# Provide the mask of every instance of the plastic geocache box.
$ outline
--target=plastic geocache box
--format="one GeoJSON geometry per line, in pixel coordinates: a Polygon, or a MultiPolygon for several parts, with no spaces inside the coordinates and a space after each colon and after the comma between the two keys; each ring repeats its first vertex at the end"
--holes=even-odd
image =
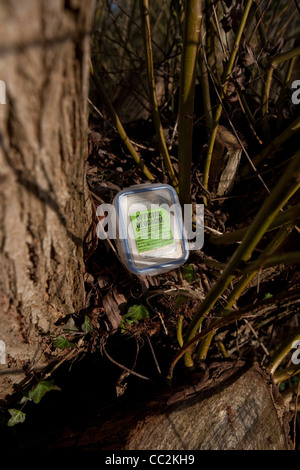
{"type": "Polygon", "coordinates": [[[163,272],[167,272],[180,266],[187,260],[189,254],[187,241],[185,236],[181,210],[176,192],[171,186],[164,184],[142,184],[133,186],[123,190],[116,195],[113,202],[116,210],[117,220],[117,233],[116,246],[122,262],[129,271],[138,275],[155,275],[163,272]]]}

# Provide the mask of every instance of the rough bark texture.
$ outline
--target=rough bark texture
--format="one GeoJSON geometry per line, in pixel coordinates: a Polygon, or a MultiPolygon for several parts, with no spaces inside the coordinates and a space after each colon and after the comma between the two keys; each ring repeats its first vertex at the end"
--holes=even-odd
{"type": "Polygon", "coordinates": [[[63,316],[82,308],[84,299],[82,243],[84,234],[84,168],[87,151],[87,121],[88,63],[91,27],[94,9],[94,0],[81,1],[77,0],[28,0],[24,1],[13,0],[0,3],[1,28],[0,33],[0,79],[6,83],[6,104],[0,104],[0,166],[1,170],[0,189],[0,340],[5,342],[6,350],[5,364],[0,364],[0,400],[13,391],[13,386],[24,377],[24,370],[36,369],[46,364],[51,356],[47,334],[53,330],[55,322],[63,316]]]}
{"type": "Polygon", "coordinates": [[[118,411],[101,411],[88,423],[84,423],[80,429],[68,429],[54,439],[49,439],[49,448],[70,447],[86,449],[129,450],[286,450],[290,448],[288,420],[289,416],[285,408],[281,397],[268,372],[261,370],[257,364],[249,366],[239,361],[212,364],[195,382],[193,386],[186,386],[162,395],[145,403],[133,403],[130,407],[123,402],[118,411]]]}

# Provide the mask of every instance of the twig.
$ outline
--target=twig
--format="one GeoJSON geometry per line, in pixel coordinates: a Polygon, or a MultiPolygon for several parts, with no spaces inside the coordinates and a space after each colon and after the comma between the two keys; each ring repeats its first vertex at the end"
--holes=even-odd
{"type": "MultiPolygon", "coordinates": [[[[284,225],[274,237],[264,250],[262,254],[254,261],[250,264],[248,269],[243,270],[243,276],[237,283],[227,299],[225,308],[222,308],[220,314],[226,316],[232,307],[233,306],[254,277],[259,273],[259,269],[263,266],[268,266],[268,256],[273,254],[291,232],[293,228],[293,224],[288,224],[288,226],[284,225]]],[[[199,346],[200,354],[202,359],[206,358],[207,352],[213,337],[213,333],[199,346]]],[[[293,253],[292,259],[295,264],[295,256],[293,253]]],[[[280,264],[277,257],[275,264],[280,264]]],[[[286,258],[284,258],[284,263],[286,263],[286,258]]],[[[288,253],[283,256],[288,256],[288,253]]]]}
{"type": "Polygon", "coordinates": [[[300,8],[298,4],[297,0],[294,0],[294,2],[299,14],[300,14],[300,8]]]}
{"type": "Polygon", "coordinates": [[[154,177],[142,160],[132,145],[118,116],[114,109],[108,96],[107,95],[105,90],[101,82],[96,75],[93,66],[90,61],[90,72],[101,98],[104,102],[108,110],[114,124],[123,142],[126,146],[132,156],[147,178],[152,181],[154,177]]]}
{"type": "Polygon", "coordinates": [[[233,47],[226,69],[224,77],[225,82],[221,90],[220,99],[221,101],[218,106],[216,112],[213,123],[211,137],[209,143],[205,162],[204,173],[204,178],[203,182],[205,187],[208,188],[208,182],[211,163],[212,156],[218,128],[221,115],[223,107],[222,102],[226,94],[228,84],[228,80],[231,74],[237,53],[242,34],[245,27],[249,12],[252,4],[252,0],[247,0],[236,37],[234,43],[233,47]]]}
{"type": "MultiPolygon", "coordinates": [[[[270,144],[265,147],[262,151],[253,158],[253,165],[257,166],[270,154],[275,150],[280,147],[288,140],[293,136],[295,132],[300,126],[300,117],[297,117],[281,134],[274,138],[270,144]]],[[[250,173],[250,169],[248,165],[245,165],[242,169],[240,174],[242,179],[250,173]]]]}
{"type": "Polygon", "coordinates": [[[155,294],[150,296],[149,295],[146,299],[146,302],[153,312],[159,316],[160,320],[166,335],[168,335],[169,334],[166,326],[161,314],[160,313],[156,308],[152,306],[149,299],[157,295],[155,294]]]}
{"type": "Polygon", "coordinates": [[[248,113],[249,109],[250,108],[245,109],[242,98],[238,90],[236,90],[238,99],[241,109],[247,120],[251,130],[255,138],[256,138],[260,145],[264,144],[263,143],[258,135],[255,130],[248,113]],[[247,109],[247,113],[246,110],[246,109],[247,109]]]}
{"type": "Polygon", "coordinates": [[[287,87],[292,75],[293,68],[296,61],[296,57],[293,57],[293,58],[289,60],[288,66],[286,72],[283,85],[281,89],[280,94],[278,100],[278,117],[276,125],[278,132],[281,128],[281,126],[283,118],[283,111],[284,103],[287,93],[287,87]]]}
{"type": "Polygon", "coordinates": [[[254,269],[260,267],[270,267],[282,264],[289,265],[293,265],[300,264],[300,251],[296,251],[294,252],[290,252],[279,254],[278,254],[268,257],[263,261],[259,262],[260,261],[255,261],[247,266],[243,272],[248,273],[252,271],[252,269],[254,269]]]}
{"type": "Polygon", "coordinates": [[[182,327],[184,317],[183,315],[179,315],[178,321],[177,324],[177,339],[180,347],[184,346],[183,345],[182,327]]]}
{"type": "Polygon", "coordinates": [[[202,95],[203,105],[204,109],[206,126],[207,138],[209,138],[213,121],[211,100],[210,95],[210,90],[208,72],[208,67],[204,58],[205,52],[204,30],[205,26],[205,22],[203,20],[201,23],[201,42],[199,51],[199,55],[198,62],[200,70],[200,76],[202,95]]]}
{"type": "MultiPolygon", "coordinates": [[[[116,132],[117,132],[117,130],[111,122],[108,119],[107,120],[103,114],[94,104],[88,97],[87,100],[88,102],[93,108],[105,122],[107,122],[110,127],[116,132]]],[[[153,152],[157,151],[155,149],[141,144],[136,142],[131,139],[130,138],[130,142],[135,146],[144,150],[145,150],[153,152]]]]}
{"type": "Polygon", "coordinates": [[[167,377],[168,380],[172,380],[174,369],[176,365],[183,355],[195,344],[199,342],[206,337],[212,332],[216,333],[217,330],[245,318],[254,318],[256,319],[260,316],[267,316],[270,312],[269,306],[274,305],[277,309],[280,304],[284,305],[285,303],[291,301],[298,304],[299,302],[299,289],[297,289],[288,293],[280,294],[269,299],[261,301],[255,305],[247,306],[232,312],[226,316],[218,318],[206,328],[196,335],[188,342],[186,342],[183,346],[175,355],[170,366],[167,377]]]}
{"type": "Polygon", "coordinates": [[[219,341],[218,344],[218,346],[224,358],[227,358],[228,356],[228,354],[224,345],[223,342],[219,341]]]}
{"type": "MultiPolygon", "coordinates": [[[[257,18],[257,22],[256,26],[253,31],[249,40],[249,44],[251,44],[253,38],[257,30],[257,28],[261,28],[262,24],[263,25],[262,21],[267,10],[272,2],[272,0],[269,0],[263,11],[264,12],[260,12],[260,5],[258,5],[256,13],[255,13],[257,18]]],[[[265,33],[264,31],[263,41],[262,41],[264,45],[266,44],[265,33]]],[[[261,29],[259,29],[260,33],[261,35],[261,29]]]]}
{"type": "MultiPolygon", "coordinates": [[[[217,301],[231,282],[235,276],[236,269],[244,262],[248,261],[253,251],[267,230],[281,208],[300,187],[299,177],[300,167],[300,151],[298,151],[285,172],[261,208],[253,222],[247,231],[240,246],[236,250],[226,267],[194,315],[187,332],[186,341],[189,342],[197,332],[198,328],[217,301]]],[[[193,363],[190,349],[185,353],[185,362],[188,367],[192,367],[193,363]]]]}
{"type": "MultiPolygon", "coordinates": [[[[237,230],[233,232],[226,232],[223,234],[214,232],[209,238],[209,242],[213,244],[227,244],[236,243],[242,240],[244,236],[249,228],[249,226],[237,230]]],[[[300,203],[286,210],[282,213],[278,215],[270,225],[267,231],[268,232],[277,228],[287,223],[295,221],[300,219],[300,203]]],[[[212,231],[214,231],[208,227],[204,227],[212,231]]]]}
{"type": "MultiPolygon", "coordinates": [[[[248,153],[233,124],[223,104],[222,97],[222,95],[220,95],[216,86],[214,80],[212,80],[219,102],[219,105],[224,112],[229,123],[238,142],[245,154],[247,158],[250,165],[258,178],[259,178],[267,192],[270,193],[270,191],[260,174],[257,170],[248,153]]],[[[211,72],[206,58],[205,51],[204,54],[204,58],[210,74],[211,76],[211,72]]],[[[204,184],[205,189],[208,186],[204,184]]]]}
{"type": "Polygon", "coordinates": [[[267,356],[271,355],[270,354],[268,350],[260,339],[256,332],[252,326],[247,319],[244,319],[244,321],[248,327],[249,327],[251,331],[262,348],[266,355],[267,356]]]}
{"type": "Polygon", "coordinates": [[[273,377],[274,381],[275,384],[279,384],[298,374],[299,372],[300,374],[300,366],[298,365],[293,365],[291,366],[286,368],[279,371],[275,373],[273,377]]]}
{"type": "Polygon", "coordinates": [[[293,333],[289,339],[274,353],[268,366],[272,374],[274,374],[277,369],[287,355],[291,350],[294,342],[298,340],[300,340],[300,327],[298,327],[293,333]]]}
{"type": "Polygon", "coordinates": [[[196,62],[198,50],[202,17],[202,0],[186,0],[185,7],[184,33],[181,72],[180,79],[180,86],[179,109],[178,114],[179,118],[178,127],[178,152],[179,174],[179,193],[181,204],[191,204],[191,173],[192,151],[193,118],[194,108],[195,76],[196,62]]]}
{"type": "Polygon", "coordinates": [[[155,381],[134,371],[119,363],[112,358],[107,352],[104,345],[102,348],[105,354],[110,361],[119,367],[133,375],[134,375],[144,380],[150,381],[154,383],[156,383],[155,381]]]}
{"type": "Polygon", "coordinates": [[[269,64],[269,68],[266,75],[265,85],[262,96],[262,123],[266,138],[269,140],[269,128],[267,120],[268,107],[270,91],[271,87],[273,72],[278,65],[299,55],[300,55],[300,46],[290,50],[286,52],[279,54],[272,59],[269,64]]]}
{"type": "Polygon", "coordinates": [[[178,193],[178,183],[170,158],[167,146],[165,140],[159,112],[155,86],[155,81],[153,61],[150,26],[149,9],[149,0],[140,0],[140,8],[145,48],[147,70],[149,90],[149,94],[152,110],[153,120],[156,131],[160,151],[172,185],[178,193]]]}
{"type": "Polygon", "coordinates": [[[147,336],[148,343],[151,350],[152,356],[153,354],[154,361],[156,365],[159,375],[162,375],[162,373],[154,350],[150,339],[147,333],[146,337],[147,336]]]}

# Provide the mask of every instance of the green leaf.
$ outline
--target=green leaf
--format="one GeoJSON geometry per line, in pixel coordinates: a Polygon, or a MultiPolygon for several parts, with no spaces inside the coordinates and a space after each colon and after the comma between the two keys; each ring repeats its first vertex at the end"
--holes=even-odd
{"type": "Polygon", "coordinates": [[[269,293],[265,294],[265,295],[263,299],[264,300],[266,300],[273,297],[274,296],[270,293],[269,293]]]}
{"type": "Polygon", "coordinates": [[[285,382],[281,382],[279,386],[279,391],[281,392],[285,391],[286,387],[286,383],[285,382]]]}
{"type": "Polygon", "coordinates": [[[91,333],[93,330],[93,326],[90,317],[87,315],[85,315],[83,324],[81,326],[82,331],[86,333],[91,333]]]}
{"type": "Polygon", "coordinates": [[[67,348],[72,348],[74,347],[74,343],[71,342],[67,339],[62,336],[58,336],[53,342],[54,347],[58,348],[62,350],[64,350],[67,348]]]}
{"type": "Polygon", "coordinates": [[[179,296],[178,294],[175,300],[175,309],[179,308],[182,305],[188,301],[189,299],[183,295],[179,294],[179,296]]]}
{"type": "Polygon", "coordinates": [[[11,427],[19,423],[23,423],[25,421],[26,415],[25,413],[19,410],[11,408],[12,409],[8,409],[9,412],[11,416],[12,417],[8,420],[7,425],[11,427]]]}
{"type": "Polygon", "coordinates": [[[121,332],[123,333],[125,330],[125,322],[128,324],[132,324],[144,319],[150,318],[150,314],[148,308],[143,305],[132,305],[128,310],[127,314],[123,315],[123,318],[121,324],[121,332]]]}
{"type": "Polygon", "coordinates": [[[54,384],[54,380],[44,380],[37,384],[29,393],[28,398],[37,404],[41,401],[42,397],[48,392],[52,391],[53,390],[61,390],[59,387],[54,384]]]}
{"type": "Polygon", "coordinates": [[[23,396],[18,403],[21,405],[27,403],[28,399],[28,396],[24,395],[23,396]]]}
{"type": "Polygon", "coordinates": [[[183,268],[182,276],[183,274],[183,279],[190,283],[194,282],[198,277],[197,276],[195,272],[194,267],[193,265],[188,265],[183,268]]]}
{"type": "Polygon", "coordinates": [[[293,376],[291,379],[291,381],[293,386],[298,384],[299,380],[299,377],[296,375],[297,376],[293,376]]]}

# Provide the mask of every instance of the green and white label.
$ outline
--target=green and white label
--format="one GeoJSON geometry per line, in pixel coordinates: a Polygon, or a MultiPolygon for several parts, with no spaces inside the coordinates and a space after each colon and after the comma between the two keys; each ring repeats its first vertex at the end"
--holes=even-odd
{"type": "Polygon", "coordinates": [[[152,250],[173,244],[174,242],[167,209],[161,208],[149,209],[151,210],[138,211],[130,216],[137,245],[137,248],[139,253],[152,250]]]}

